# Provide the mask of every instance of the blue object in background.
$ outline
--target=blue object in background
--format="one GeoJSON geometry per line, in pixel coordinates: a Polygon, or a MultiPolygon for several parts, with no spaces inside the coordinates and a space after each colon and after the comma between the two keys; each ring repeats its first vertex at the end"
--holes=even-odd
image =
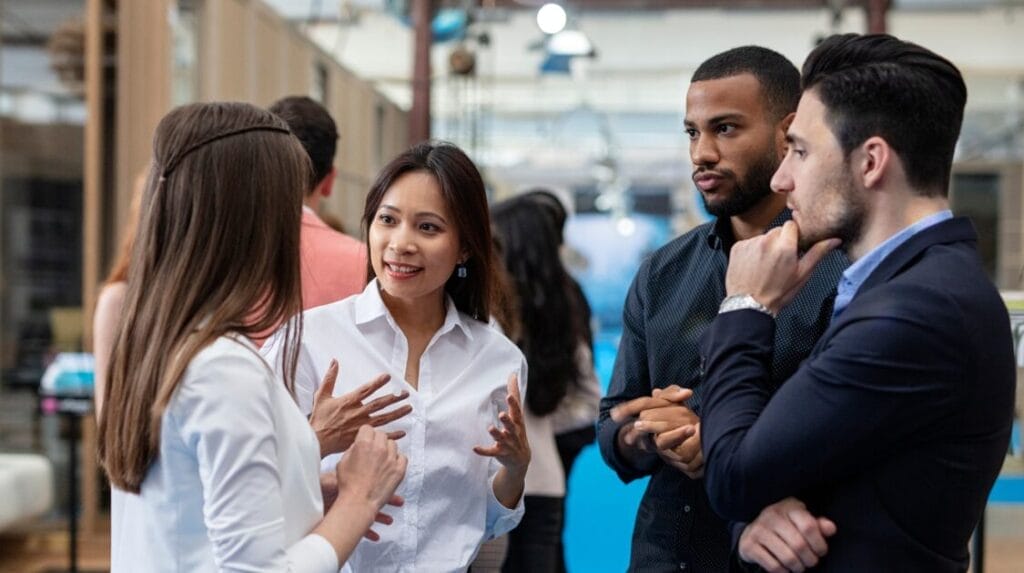
{"type": "Polygon", "coordinates": [[[44,372],[40,385],[41,392],[50,395],[92,395],[94,387],[94,356],[89,353],[80,353],[62,352],[57,355],[44,372]]]}
{"type": "MultiPolygon", "coordinates": [[[[579,572],[625,571],[628,565],[633,527],[636,511],[648,480],[637,480],[627,485],[623,484],[615,473],[605,465],[595,444],[585,449],[575,463],[568,488],[564,537],[567,570],[579,572]]],[[[595,338],[595,363],[597,374],[606,391],[614,363],[620,333],[616,331],[602,331],[595,338]]]]}

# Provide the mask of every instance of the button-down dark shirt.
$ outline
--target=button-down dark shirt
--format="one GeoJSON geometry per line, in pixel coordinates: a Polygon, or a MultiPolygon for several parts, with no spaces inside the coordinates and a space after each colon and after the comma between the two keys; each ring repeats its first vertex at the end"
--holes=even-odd
{"type": "MultiPolygon", "coordinates": [[[[688,404],[699,416],[702,396],[699,341],[715,317],[725,294],[724,280],[728,262],[727,255],[734,241],[728,218],[699,226],[656,251],[642,264],[627,296],[623,317],[623,330],[608,395],[602,400],[598,429],[600,450],[606,462],[625,483],[649,475],[651,478],[636,514],[629,571],[728,571],[732,537],[726,523],[710,509],[702,480],[692,480],[653,455],[636,468],[617,452],[617,434],[620,426],[610,419],[610,411],[616,404],[651,394],[652,390],[675,384],[695,391],[688,404]]],[[[829,323],[836,284],[849,261],[837,251],[826,256],[798,296],[778,316],[771,377],[776,387],[795,371],[829,323]]],[[[769,226],[778,227],[791,217],[786,209],[769,226]]]]}

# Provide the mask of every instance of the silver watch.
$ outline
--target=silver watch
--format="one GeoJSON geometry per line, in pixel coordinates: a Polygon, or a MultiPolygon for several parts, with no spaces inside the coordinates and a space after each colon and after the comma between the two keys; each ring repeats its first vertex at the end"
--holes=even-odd
{"type": "Polygon", "coordinates": [[[719,314],[734,311],[748,309],[761,312],[775,318],[775,313],[756,300],[749,294],[738,294],[726,297],[722,302],[719,309],[719,314]]]}

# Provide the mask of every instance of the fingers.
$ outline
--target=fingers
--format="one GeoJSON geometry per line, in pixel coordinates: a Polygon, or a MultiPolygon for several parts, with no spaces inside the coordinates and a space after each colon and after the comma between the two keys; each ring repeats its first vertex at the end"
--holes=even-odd
{"type": "Polygon", "coordinates": [[[370,396],[390,381],[391,377],[390,374],[382,373],[371,381],[350,392],[356,397],[357,401],[361,402],[370,396]]]}
{"type": "Polygon", "coordinates": [[[778,560],[774,558],[768,550],[760,545],[755,545],[745,551],[741,550],[741,558],[745,561],[757,564],[770,573],[784,573],[787,571],[778,560]]]}
{"type": "Polygon", "coordinates": [[[834,522],[827,518],[821,517],[817,518],[819,527],[821,532],[825,537],[829,537],[835,534],[837,530],[837,526],[834,522]]]}
{"type": "Polygon", "coordinates": [[[373,542],[377,542],[380,540],[380,536],[376,532],[371,529],[369,529],[364,533],[363,537],[373,542]]]}
{"type": "Polygon", "coordinates": [[[474,446],[473,451],[475,453],[478,455],[488,457],[495,457],[503,453],[503,449],[497,444],[488,447],[478,446],[474,446]]]}
{"type": "Polygon", "coordinates": [[[827,553],[827,543],[819,528],[817,519],[804,509],[793,508],[786,513],[788,517],[803,540],[806,544],[806,551],[803,547],[795,546],[802,561],[808,566],[815,565],[818,557],[823,556],[827,553]]]}
{"type": "Polygon", "coordinates": [[[680,404],[690,399],[693,395],[693,391],[687,388],[683,388],[674,384],[663,388],[655,388],[652,392],[652,397],[661,399],[678,404],[680,404]]]}
{"type": "Polygon", "coordinates": [[[339,365],[336,359],[332,359],[320,386],[317,390],[314,397],[314,401],[318,402],[324,398],[332,396],[334,391],[336,381],[339,370],[339,365]]]}
{"type": "Polygon", "coordinates": [[[380,523],[386,525],[391,525],[395,520],[389,515],[382,512],[378,512],[375,517],[375,522],[380,523]]]}
{"type": "MultiPolygon", "coordinates": [[[[362,405],[365,413],[371,414],[394,404],[408,398],[409,394],[408,391],[403,391],[397,394],[389,394],[375,399],[362,405]]],[[[407,407],[411,409],[411,405],[407,407]]]]}
{"type": "Polygon", "coordinates": [[[395,507],[400,507],[404,505],[404,499],[401,495],[394,494],[386,504],[395,507]]]}
{"type": "MultiPolygon", "coordinates": [[[[522,423],[523,415],[521,407],[521,398],[518,386],[518,377],[516,373],[512,373],[509,378],[508,383],[508,394],[506,398],[506,402],[509,407],[508,415],[509,413],[513,422],[518,425],[522,423]]],[[[500,419],[503,413],[499,414],[500,419]]]]}
{"type": "Polygon", "coordinates": [[[659,408],[674,404],[662,398],[661,397],[640,397],[618,405],[613,408],[610,414],[612,419],[618,423],[622,423],[631,418],[636,417],[642,412],[649,409],[659,408]]]}
{"type": "Polygon", "coordinates": [[[687,440],[696,433],[696,429],[692,426],[683,426],[654,436],[654,446],[658,449],[674,449],[682,445],[687,440]]]}
{"type": "Polygon", "coordinates": [[[406,434],[406,432],[401,430],[397,431],[387,432],[387,437],[392,440],[397,440],[403,438],[406,434]]]}
{"type": "Polygon", "coordinates": [[[409,414],[412,410],[412,405],[405,405],[388,412],[369,417],[369,422],[373,427],[378,427],[399,419],[409,414]]]}
{"type": "Polygon", "coordinates": [[[790,547],[786,541],[775,532],[773,532],[763,538],[762,543],[772,555],[776,559],[779,561],[786,570],[796,572],[803,572],[806,567],[799,556],[790,547]]]}

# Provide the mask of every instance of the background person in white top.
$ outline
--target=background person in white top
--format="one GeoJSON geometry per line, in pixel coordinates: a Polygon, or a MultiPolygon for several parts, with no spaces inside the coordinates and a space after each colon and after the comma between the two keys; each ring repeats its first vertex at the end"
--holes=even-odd
{"type": "Polygon", "coordinates": [[[99,456],[121,501],[113,515],[112,570],[130,572],[290,571],[335,573],[376,519],[389,521],[378,513],[404,475],[406,461],[386,435],[363,426],[338,470],[339,500],[324,514],[318,479],[319,445],[310,424],[297,408],[291,392],[300,322],[299,221],[301,198],[309,168],[304,150],[280,118],[248,104],[210,103],[176,108],[161,121],[154,136],[153,163],[144,193],[123,308],[109,368],[107,401],[99,422],[99,456]],[[248,337],[283,322],[281,362],[285,384],[279,383],[248,337]]]}
{"type": "MultiPolygon", "coordinates": [[[[391,432],[405,432],[398,446],[409,459],[408,475],[398,491],[406,503],[393,511],[394,524],[380,532],[380,543],[360,544],[349,563],[355,571],[465,571],[483,541],[512,529],[521,518],[524,481],[530,458],[520,399],[525,384],[526,362],[517,347],[488,325],[498,291],[488,209],[482,178],[470,159],[456,146],[423,142],[400,155],[383,169],[368,194],[363,220],[367,233],[371,280],[362,294],[305,312],[296,383],[300,406],[310,408],[317,385],[340,363],[334,394],[351,393],[358,384],[385,371],[391,377],[385,386],[364,399],[380,399],[408,391],[411,413],[380,427],[391,432]]],[[[282,339],[280,332],[263,348],[269,358],[277,357],[282,339]]]]}
{"type": "MultiPolygon", "coordinates": [[[[571,389],[583,390],[585,384],[595,382],[589,362],[588,325],[584,317],[588,314],[576,297],[575,285],[560,260],[560,230],[548,206],[528,195],[520,195],[495,204],[492,209],[493,226],[502,246],[502,257],[515,291],[521,327],[514,340],[524,353],[532,373],[529,389],[526,396],[526,419],[533,457],[526,481],[525,516],[519,526],[511,532],[508,553],[502,568],[504,572],[555,573],[562,570],[562,538],[566,479],[556,442],[554,425],[555,413],[564,405],[571,389]]],[[[593,401],[593,412],[597,410],[599,391],[593,401]]]]}

